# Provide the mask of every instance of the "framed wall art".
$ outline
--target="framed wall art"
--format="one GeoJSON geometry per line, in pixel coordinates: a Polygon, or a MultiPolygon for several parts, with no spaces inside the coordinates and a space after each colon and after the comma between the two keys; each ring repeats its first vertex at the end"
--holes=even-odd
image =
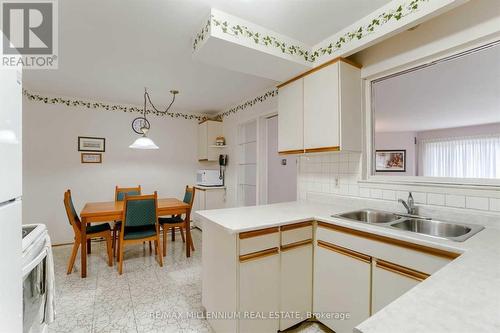
{"type": "Polygon", "coordinates": [[[81,153],[81,163],[102,163],[102,154],[100,153],[81,153]]]}
{"type": "Polygon", "coordinates": [[[375,155],[375,172],[406,172],[406,150],[376,150],[375,155]]]}
{"type": "Polygon", "coordinates": [[[78,151],[89,152],[105,152],[105,138],[91,137],[85,137],[79,136],[78,139],[78,151]]]}

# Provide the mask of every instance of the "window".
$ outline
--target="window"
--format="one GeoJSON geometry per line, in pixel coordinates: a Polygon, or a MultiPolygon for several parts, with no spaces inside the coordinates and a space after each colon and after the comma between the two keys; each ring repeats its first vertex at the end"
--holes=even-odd
{"type": "Polygon", "coordinates": [[[419,144],[419,153],[422,158],[421,175],[431,177],[447,177],[470,178],[500,178],[500,135],[490,136],[452,138],[422,140],[419,144]]]}

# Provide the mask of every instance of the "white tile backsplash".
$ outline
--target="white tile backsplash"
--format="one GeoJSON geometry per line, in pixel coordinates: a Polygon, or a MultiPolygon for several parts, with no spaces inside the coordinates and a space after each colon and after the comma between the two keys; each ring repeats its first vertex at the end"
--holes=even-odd
{"type": "Polygon", "coordinates": [[[359,183],[361,179],[361,154],[353,152],[335,152],[306,155],[299,158],[298,189],[298,196],[301,200],[321,197],[318,195],[339,195],[349,197],[358,197],[376,199],[381,202],[394,202],[401,198],[406,201],[410,190],[417,205],[428,205],[430,210],[432,206],[451,207],[461,209],[488,211],[495,213],[500,213],[500,195],[492,191],[487,192],[464,188],[456,189],[450,189],[436,185],[424,186],[363,182],[359,183]]]}
{"type": "Polygon", "coordinates": [[[465,196],[461,195],[453,195],[447,194],[445,197],[445,205],[451,207],[460,208],[464,208],[465,206],[465,196]]]}

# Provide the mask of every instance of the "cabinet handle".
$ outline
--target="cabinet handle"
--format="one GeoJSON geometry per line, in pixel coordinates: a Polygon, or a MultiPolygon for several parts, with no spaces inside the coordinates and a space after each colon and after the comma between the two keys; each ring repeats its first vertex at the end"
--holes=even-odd
{"type": "Polygon", "coordinates": [[[280,246],[281,251],[286,251],[299,247],[305,246],[311,244],[312,244],[312,239],[308,239],[306,240],[300,241],[280,246]]]}
{"type": "Polygon", "coordinates": [[[262,258],[273,255],[278,254],[279,254],[279,247],[274,247],[276,248],[272,248],[247,254],[243,255],[240,255],[239,258],[240,263],[262,258]]]}
{"type": "Polygon", "coordinates": [[[318,246],[327,249],[353,258],[367,263],[371,263],[371,257],[367,255],[358,252],[342,247],[324,241],[318,240],[318,246]]]}
{"type": "Polygon", "coordinates": [[[421,272],[402,266],[389,262],[382,260],[377,259],[376,262],[376,267],[385,270],[419,281],[422,281],[431,275],[421,272]]]}
{"type": "Polygon", "coordinates": [[[278,233],[279,231],[279,227],[270,227],[272,228],[268,228],[251,231],[239,233],[239,239],[243,239],[261,236],[274,233],[278,233]]]}

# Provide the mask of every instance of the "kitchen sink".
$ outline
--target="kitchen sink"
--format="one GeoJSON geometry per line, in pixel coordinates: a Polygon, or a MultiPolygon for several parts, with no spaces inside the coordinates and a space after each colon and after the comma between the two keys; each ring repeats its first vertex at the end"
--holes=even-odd
{"type": "Polygon", "coordinates": [[[416,233],[436,238],[444,239],[461,242],[466,240],[483,229],[483,226],[470,224],[456,223],[439,221],[426,217],[394,213],[370,209],[359,210],[331,216],[341,218],[353,221],[367,223],[400,230],[410,232],[416,233]]]}
{"type": "Polygon", "coordinates": [[[336,216],[351,220],[368,223],[375,223],[373,224],[382,223],[387,223],[396,221],[402,218],[401,217],[393,213],[386,212],[382,211],[367,209],[360,210],[336,215],[336,216]]]}
{"type": "Polygon", "coordinates": [[[463,241],[469,238],[476,233],[482,230],[484,227],[477,225],[467,225],[444,222],[433,220],[411,219],[407,219],[399,222],[391,224],[390,227],[402,230],[430,236],[438,238],[447,239],[457,241],[463,241]]]}

